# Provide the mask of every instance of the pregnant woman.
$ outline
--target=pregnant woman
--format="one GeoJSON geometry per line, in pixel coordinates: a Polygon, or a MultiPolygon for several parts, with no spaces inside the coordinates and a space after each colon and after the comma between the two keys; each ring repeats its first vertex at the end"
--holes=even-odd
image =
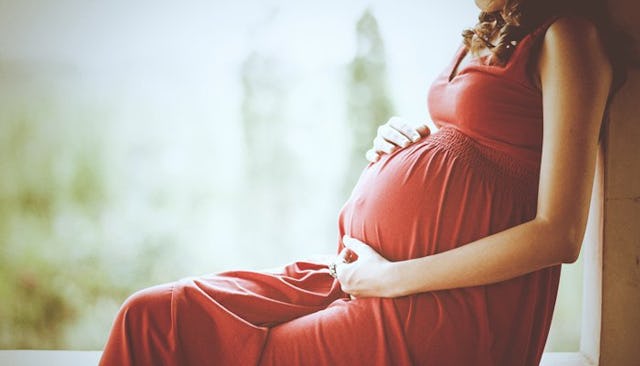
{"type": "Polygon", "coordinates": [[[432,85],[428,97],[429,113],[439,129],[430,134],[424,126],[414,129],[394,118],[380,129],[368,164],[339,216],[338,256],[331,263],[295,262],[278,273],[235,271],[183,280],[142,290],[126,300],[116,319],[100,365],[538,365],[552,318],[561,264],[576,261],[587,219],[599,134],[607,103],[624,75],[603,4],[591,1],[535,0],[475,0],[481,12],[477,26],[463,33],[464,41],[452,61],[432,85]]]}

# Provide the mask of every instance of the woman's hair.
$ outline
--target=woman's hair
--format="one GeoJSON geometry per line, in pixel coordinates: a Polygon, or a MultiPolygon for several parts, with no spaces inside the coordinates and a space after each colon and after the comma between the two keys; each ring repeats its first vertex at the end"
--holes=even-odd
{"type": "Polygon", "coordinates": [[[613,90],[617,89],[626,80],[626,71],[633,59],[632,46],[632,41],[628,34],[614,27],[607,6],[603,0],[506,0],[505,6],[501,11],[491,12],[480,12],[477,24],[472,28],[464,30],[462,34],[466,48],[473,54],[477,54],[480,49],[487,47],[492,53],[491,62],[495,64],[506,64],[513,52],[517,43],[527,34],[532,31],[552,16],[573,15],[582,16],[592,21],[599,30],[604,45],[613,67],[613,90]],[[494,45],[490,42],[497,34],[497,40],[494,45]]]}

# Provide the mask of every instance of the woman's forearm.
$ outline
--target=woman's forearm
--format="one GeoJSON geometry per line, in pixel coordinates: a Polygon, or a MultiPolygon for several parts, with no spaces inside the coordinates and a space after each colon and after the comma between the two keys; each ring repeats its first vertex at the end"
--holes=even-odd
{"type": "Polygon", "coordinates": [[[490,284],[520,276],[552,265],[575,260],[570,249],[575,247],[575,243],[570,243],[565,231],[540,219],[536,219],[448,251],[425,257],[391,263],[386,274],[387,287],[391,292],[390,297],[403,296],[422,292],[490,284]]]}

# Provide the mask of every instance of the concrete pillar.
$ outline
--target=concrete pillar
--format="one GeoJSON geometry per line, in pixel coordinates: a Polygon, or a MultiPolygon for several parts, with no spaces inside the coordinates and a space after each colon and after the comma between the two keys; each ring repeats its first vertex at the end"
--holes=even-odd
{"type": "MultiPolygon", "coordinates": [[[[634,69],[629,76],[629,80],[613,101],[611,112],[611,119],[605,139],[603,247],[601,327],[599,365],[610,366],[640,365],[640,71],[634,69]]],[[[640,2],[636,0],[609,0],[609,5],[616,22],[630,32],[635,39],[636,47],[640,50],[640,2]]]]}

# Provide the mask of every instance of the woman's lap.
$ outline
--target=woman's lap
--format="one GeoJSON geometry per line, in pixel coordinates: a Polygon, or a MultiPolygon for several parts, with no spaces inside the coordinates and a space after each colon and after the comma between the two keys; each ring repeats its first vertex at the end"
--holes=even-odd
{"type": "Polygon", "coordinates": [[[271,328],[264,347],[260,365],[304,364],[355,365],[363,364],[370,365],[402,365],[411,364],[402,334],[402,324],[397,321],[395,312],[386,314],[391,308],[383,306],[383,302],[391,303],[390,299],[373,299],[337,300],[325,309],[294,319],[271,328]]]}
{"type": "MultiPolygon", "coordinates": [[[[393,364],[402,365],[446,355],[445,350],[472,347],[471,333],[457,328],[472,319],[472,314],[464,314],[464,304],[431,293],[396,299],[373,298],[350,300],[346,299],[326,272],[303,265],[291,265],[282,275],[259,272],[229,272],[217,275],[189,278],[139,291],[126,300],[114,324],[101,365],[161,365],[255,364],[268,365],[282,364],[383,365],[393,364]]],[[[452,361],[456,355],[449,354],[446,358],[452,361]]]]}

